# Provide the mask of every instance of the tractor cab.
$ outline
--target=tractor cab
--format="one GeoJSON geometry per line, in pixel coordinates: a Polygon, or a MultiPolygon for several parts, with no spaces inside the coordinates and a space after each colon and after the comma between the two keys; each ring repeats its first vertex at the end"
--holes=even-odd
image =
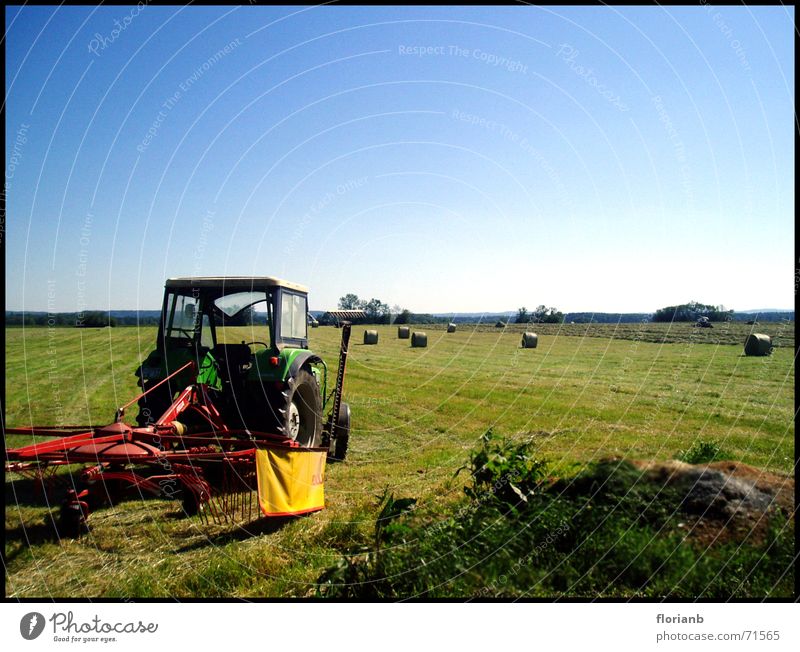
{"type": "MultiPolygon", "coordinates": [[[[307,287],[269,277],[201,277],[167,279],[155,348],[137,370],[140,387],[150,389],[191,360],[195,362],[195,371],[189,369],[140,400],[139,426],[152,423],[170,403],[177,391],[194,382],[202,383],[220,394],[220,402],[224,409],[244,427],[266,428],[265,403],[281,403],[276,397],[302,369],[317,383],[326,383],[327,371],[322,360],[308,351],[308,329],[307,287]]],[[[274,415],[269,415],[271,423],[280,420],[274,415]]],[[[281,424],[270,423],[280,430],[281,424]]]]}
{"type": "Polygon", "coordinates": [[[159,333],[159,345],[164,350],[199,347],[210,349],[217,345],[230,344],[226,338],[249,333],[270,341],[257,343],[277,352],[285,347],[307,348],[307,289],[299,285],[268,277],[225,277],[219,278],[173,278],[166,282],[159,333]],[[231,327],[245,330],[226,332],[222,330],[231,327]]]}

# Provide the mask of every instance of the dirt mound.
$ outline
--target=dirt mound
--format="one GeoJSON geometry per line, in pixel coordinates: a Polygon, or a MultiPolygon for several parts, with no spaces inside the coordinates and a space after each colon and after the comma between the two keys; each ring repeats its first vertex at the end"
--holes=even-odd
{"type": "Polygon", "coordinates": [[[728,461],[694,465],[677,461],[659,462],[630,460],[635,467],[645,472],[645,477],[653,482],[653,488],[668,487],[678,490],[683,502],[676,507],[687,519],[680,525],[690,537],[708,545],[718,542],[747,539],[753,542],[763,541],[770,522],[779,510],[788,518],[794,517],[794,479],[790,476],[774,474],[739,462],[728,461]]]}

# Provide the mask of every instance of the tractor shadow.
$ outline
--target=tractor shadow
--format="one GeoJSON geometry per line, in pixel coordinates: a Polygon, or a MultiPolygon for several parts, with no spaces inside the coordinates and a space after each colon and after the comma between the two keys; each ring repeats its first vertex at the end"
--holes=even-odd
{"type": "MultiPolygon", "coordinates": [[[[181,553],[200,549],[211,546],[215,547],[249,539],[259,536],[273,534],[278,532],[291,522],[311,515],[305,515],[267,518],[261,518],[242,525],[238,525],[232,530],[213,535],[206,536],[201,540],[193,542],[181,547],[175,548],[175,552],[181,553]]],[[[186,517],[182,514],[174,514],[175,518],[186,517]]]]}
{"type": "MultiPolygon", "coordinates": [[[[16,506],[21,507],[37,507],[60,508],[65,499],[69,489],[81,490],[87,486],[78,474],[63,473],[52,476],[44,480],[24,477],[18,477],[5,481],[5,501],[6,509],[16,506]]],[[[97,503],[92,505],[92,512],[96,509],[130,501],[154,500],[158,498],[149,493],[135,490],[127,490],[119,491],[111,484],[106,486],[99,482],[93,490],[92,495],[97,503]]]]}
{"type": "Polygon", "coordinates": [[[45,480],[22,477],[16,477],[12,479],[7,479],[5,483],[5,500],[6,510],[13,506],[40,507],[59,507],[68,489],[79,486],[78,478],[67,474],[59,474],[45,480]]]}
{"type": "Polygon", "coordinates": [[[63,539],[68,538],[58,531],[55,521],[58,517],[58,512],[53,512],[37,522],[29,523],[21,523],[15,527],[5,529],[5,559],[7,563],[12,561],[21,554],[28,551],[34,546],[49,543],[58,543],[63,539]]]}

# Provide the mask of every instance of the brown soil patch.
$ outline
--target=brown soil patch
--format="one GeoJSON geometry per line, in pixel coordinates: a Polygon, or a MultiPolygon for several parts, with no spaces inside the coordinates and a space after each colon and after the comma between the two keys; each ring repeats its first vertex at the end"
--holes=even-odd
{"type": "Polygon", "coordinates": [[[686,517],[679,525],[688,537],[704,545],[733,541],[763,544],[770,523],[779,511],[790,520],[795,516],[795,482],[793,477],[773,473],[739,462],[727,461],[693,465],[674,460],[663,462],[630,460],[634,466],[646,472],[646,476],[653,481],[654,489],[667,485],[680,489],[684,498],[679,511],[686,517]]]}

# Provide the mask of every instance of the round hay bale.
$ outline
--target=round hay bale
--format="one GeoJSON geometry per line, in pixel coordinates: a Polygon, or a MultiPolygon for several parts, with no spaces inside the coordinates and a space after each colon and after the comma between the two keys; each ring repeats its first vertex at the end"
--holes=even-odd
{"type": "Polygon", "coordinates": [[[755,334],[755,333],[748,336],[744,348],[746,356],[765,356],[771,354],[773,347],[771,337],[764,334],[755,334]]]}
{"type": "Polygon", "coordinates": [[[522,337],[521,344],[522,348],[536,348],[538,344],[538,334],[530,332],[525,332],[522,337]]]}
{"type": "Polygon", "coordinates": [[[401,339],[409,339],[410,335],[410,327],[406,326],[399,326],[398,329],[398,338],[401,339]]]}
{"type": "Polygon", "coordinates": [[[427,336],[425,332],[414,332],[411,337],[411,346],[414,347],[423,348],[427,347],[427,336]]]}
{"type": "Polygon", "coordinates": [[[374,345],[378,344],[378,334],[377,330],[364,330],[364,345],[374,345]]]}
{"type": "Polygon", "coordinates": [[[449,323],[447,327],[447,332],[450,333],[456,332],[456,324],[454,323],[449,323]]]}

